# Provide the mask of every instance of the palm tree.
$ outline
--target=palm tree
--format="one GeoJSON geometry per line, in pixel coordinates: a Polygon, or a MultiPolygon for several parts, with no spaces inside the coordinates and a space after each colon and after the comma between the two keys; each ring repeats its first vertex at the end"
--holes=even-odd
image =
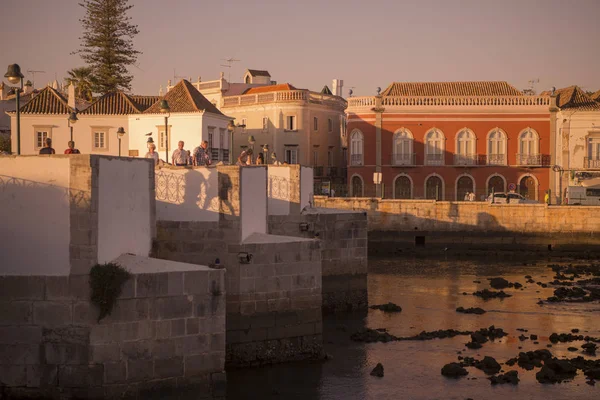
{"type": "Polygon", "coordinates": [[[79,67],[68,71],[69,77],[65,78],[66,85],[73,84],[75,87],[75,92],[77,97],[84,99],[88,101],[91,101],[93,97],[92,90],[94,78],[93,72],[92,68],[88,67],[79,67]]]}

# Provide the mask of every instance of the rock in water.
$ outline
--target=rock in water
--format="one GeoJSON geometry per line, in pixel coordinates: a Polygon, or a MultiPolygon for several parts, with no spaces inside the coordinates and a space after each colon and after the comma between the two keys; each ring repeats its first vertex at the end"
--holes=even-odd
{"type": "Polygon", "coordinates": [[[375,368],[371,371],[370,375],[379,377],[383,377],[384,375],[384,368],[382,364],[380,363],[378,363],[375,368]]]}
{"type": "Polygon", "coordinates": [[[454,362],[447,364],[441,369],[441,374],[444,376],[454,378],[459,378],[457,377],[468,375],[468,371],[464,368],[458,363],[454,362]]]}
{"type": "Polygon", "coordinates": [[[481,370],[485,373],[489,375],[496,374],[500,372],[501,368],[500,364],[493,358],[488,356],[485,356],[483,360],[477,363],[475,363],[475,367],[481,370]]]}
{"type": "Polygon", "coordinates": [[[513,370],[514,371],[509,371],[504,374],[499,375],[490,377],[488,378],[491,382],[492,385],[509,383],[515,385],[520,381],[518,377],[518,372],[513,370]]]}
{"type": "Polygon", "coordinates": [[[402,308],[399,306],[393,303],[389,302],[390,303],[379,305],[374,305],[369,307],[372,309],[376,309],[380,310],[384,312],[401,312],[402,308]]]}
{"type": "Polygon", "coordinates": [[[480,315],[486,313],[486,311],[481,308],[477,307],[478,308],[468,308],[466,309],[462,307],[459,307],[455,310],[460,313],[471,314],[475,314],[480,315]]]}
{"type": "Polygon", "coordinates": [[[510,284],[506,279],[497,277],[498,278],[491,278],[490,281],[490,286],[495,289],[503,289],[509,287],[510,284]]]}

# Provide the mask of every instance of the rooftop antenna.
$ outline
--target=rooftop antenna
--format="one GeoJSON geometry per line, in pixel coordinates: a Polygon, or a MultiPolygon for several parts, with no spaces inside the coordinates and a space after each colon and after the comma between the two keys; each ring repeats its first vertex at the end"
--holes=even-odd
{"type": "Polygon", "coordinates": [[[46,71],[34,70],[27,70],[27,73],[32,75],[32,86],[35,90],[35,74],[38,73],[46,73],[46,71]]]}
{"type": "Polygon", "coordinates": [[[179,78],[180,79],[185,79],[185,77],[184,76],[180,76],[176,74],[176,70],[174,67],[173,74],[174,82],[177,82],[179,78]]]}
{"type": "Polygon", "coordinates": [[[532,79],[528,81],[529,85],[529,86],[527,89],[523,90],[524,93],[528,95],[535,95],[536,93],[535,86],[538,82],[539,84],[539,78],[535,78],[537,79],[532,79]]]}
{"type": "Polygon", "coordinates": [[[233,63],[241,61],[242,60],[231,58],[227,58],[229,59],[221,59],[221,60],[226,62],[227,64],[228,65],[221,64],[220,66],[224,67],[229,68],[228,78],[228,82],[231,83],[231,68],[233,63]]]}

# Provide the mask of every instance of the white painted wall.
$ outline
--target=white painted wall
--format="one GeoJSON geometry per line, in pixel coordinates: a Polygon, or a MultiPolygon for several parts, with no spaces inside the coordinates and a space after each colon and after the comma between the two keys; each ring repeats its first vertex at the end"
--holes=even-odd
{"type": "Polygon", "coordinates": [[[291,193],[292,189],[290,179],[290,168],[286,166],[274,166],[270,165],[268,168],[268,188],[267,192],[268,200],[268,215],[289,215],[290,211],[290,207],[291,193]]]}
{"type": "MultiPolygon", "coordinates": [[[[122,156],[128,156],[129,142],[128,116],[90,116],[80,115],[78,120],[73,126],[73,137],[76,147],[84,154],[119,155],[119,143],[117,133],[118,127],[123,127],[126,133],[122,139],[121,148],[122,156]],[[100,127],[106,129],[106,148],[102,149],[93,148],[93,131],[100,127]]],[[[70,138],[70,130],[67,120],[68,115],[31,115],[23,114],[21,118],[21,155],[39,154],[39,150],[36,146],[36,127],[45,127],[53,141],[53,147],[57,154],[63,154],[68,145],[70,138]]],[[[11,131],[12,151],[16,154],[16,116],[11,116],[11,131]]]]}
{"type": "Polygon", "coordinates": [[[212,221],[217,222],[219,218],[218,177],[218,170],[213,167],[197,167],[192,169],[175,169],[163,168],[156,171],[156,210],[157,220],[170,221],[212,221]]]}
{"type": "Polygon", "coordinates": [[[98,235],[98,263],[110,262],[124,253],[130,253],[147,257],[151,249],[152,232],[150,212],[151,193],[149,175],[153,166],[150,160],[100,158],[99,162],[98,235]]]}
{"type": "Polygon", "coordinates": [[[241,219],[241,239],[242,241],[253,233],[267,233],[267,167],[242,167],[240,170],[240,199],[241,203],[240,207],[241,219]]]}
{"type": "Polygon", "coordinates": [[[309,205],[309,201],[312,201],[314,193],[314,179],[313,175],[314,171],[313,168],[307,167],[301,167],[300,176],[300,210],[309,205]]]}
{"type": "Polygon", "coordinates": [[[70,176],[69,157],[0,157],[0,274],[7,275],[68,275],[70,271],[69,251],[70,235],[69,186],[70,176]]]}

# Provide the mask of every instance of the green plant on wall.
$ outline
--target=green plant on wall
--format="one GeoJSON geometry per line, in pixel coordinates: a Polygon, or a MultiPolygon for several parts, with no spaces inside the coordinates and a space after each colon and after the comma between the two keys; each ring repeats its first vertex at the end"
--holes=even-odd
{"type": "Polygon", "coordinates": [[[102,265],[98,264],[91,269],[90,274],[91,302],[99,308],[100,312],[98,318],[98,322],[111,313],[117,299],[120,295],[124,284],[131,276],[129,272],[119,265],[114,263],[107,263],[102,265]]]}

